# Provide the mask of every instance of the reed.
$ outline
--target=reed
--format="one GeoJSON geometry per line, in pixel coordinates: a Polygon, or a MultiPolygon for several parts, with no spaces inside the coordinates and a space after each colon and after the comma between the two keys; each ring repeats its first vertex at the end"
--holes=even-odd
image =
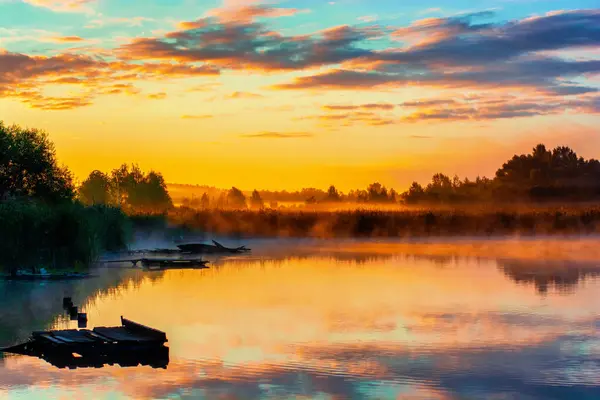
{"type": "Polygon", "coordinates": [[[470,209],[466,208],[383,210],[366,209],[326,211],[236,210],[210,210],[202,211],[179,207],[168,214],[170,224],[215,234],[244,236],[295,237],[398,237],[496,235],[523,235],[588,234],[600,232],[600,207],[594,206],[582,207],[578,206],[571,209],[567,207],[475,208],[470,209]]]}
{"type": "Polygon", "coordinates": [[[22,201],[8,201],[0,204],[0,268],[7,270],[22,268],[44,267],[48,269],[84,269],[104,251],[118,250],[126,247],[131,231],[129,219],[117,208],[101,206],[86,207],[76,202],[72,202],[51,206],[36,202],[22,201]]]}

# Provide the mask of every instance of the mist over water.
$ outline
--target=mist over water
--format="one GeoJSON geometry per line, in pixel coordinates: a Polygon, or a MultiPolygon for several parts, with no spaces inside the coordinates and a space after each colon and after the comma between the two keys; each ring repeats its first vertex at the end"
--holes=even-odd
{"type": "MultiPolygon", "coordinates": [[[[0,398],[218,398],[463,399],[500,398],[563,399],[600,397],[599,272],[594,238],[416,240],[409,243],[390,240],[292,240],[215,238],[226,245],[245,244],[254,249],[250,255],[211,258],[213,269],[194,271],[143,272],[130,269],[100,268],[96,280],[59,284],[0,283],[0,295],[7,306],[0,317],[0,346],[24,340],[32,329],[75,327],[61,313],[60,301],[67,292],[88,313],[89,327],[118,325],[120,315],[167,332],[171,363],[165,371],[146,367],[61,370],[35,358],[9,356],[0,360],[0,398]]],[[[174,247],[173,237],[139,235],[135,248],[174,247]]],[[[203,240],[203,236],[185,236],[179,240],[203,240]]]]}

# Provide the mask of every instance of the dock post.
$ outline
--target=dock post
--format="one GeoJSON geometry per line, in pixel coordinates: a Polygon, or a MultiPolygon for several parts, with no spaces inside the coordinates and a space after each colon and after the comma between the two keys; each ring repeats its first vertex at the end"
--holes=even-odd
{"type": "Polygon", "coordinates": [[[76,306],[72,306],[69,308],[69,312],[71,321],[77,320],[78,318],[78,307],[76,306]]]}
{"type": "Polygon", "coordinates": [[[68,309],[73,306],[72,298],[70,297],[64,297],[63,300],[63,307],[64,309],[68,309]]]}
{"type": "Polygon", "coordinates": [[[78,313],[77,317],[78,323],[78,328],[86,328],[87,326],[87,313],[78,313]]]}

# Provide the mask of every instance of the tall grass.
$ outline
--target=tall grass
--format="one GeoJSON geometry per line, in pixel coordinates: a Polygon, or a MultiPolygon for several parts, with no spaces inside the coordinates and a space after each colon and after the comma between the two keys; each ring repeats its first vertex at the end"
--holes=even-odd
{"type": "Polygon", "coordinates": [[[9,270],[19,268],[44,267],[48,269],[82,269],[97,259],[101,252],[108,250],[117,250],[126,247],[131,231],[129,219],[118,209],[104,206],[86,207],[78,203],[68,203],[55,206],[48,206],[40,203],[15,201],[0,203],[0,269],[9,270]]]}
{"type": "Polygon", "coordinates": [[[539,208],[498,209],[492,208],[462,209],[374,210],[329,211],[231,210],[221,210],[199,211],[180,207],[169,214],[169,220],[172,224],[216,234],[250,236],[291,237],[394,237],[484,235],[587,234],[600,232],[600,206],[569,208],[539,208]]]}

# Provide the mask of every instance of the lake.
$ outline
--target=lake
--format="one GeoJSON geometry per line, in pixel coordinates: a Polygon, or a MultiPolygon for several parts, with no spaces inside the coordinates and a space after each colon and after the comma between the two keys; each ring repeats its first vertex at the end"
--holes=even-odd
{"type": "Polygon", "coordinates": [[[76,328],[62,313],[62,296],[72,296],[88,315],[88,327],[119,325],[120,315],[167,332],[170,360],[167,369],[106,367],[98,369],[61,370],[37,358],[7,355],[0,359],[0,397],[14,399],[60,398],[157,399],[189,398],[272,399],[595,399],[600,398],[600,268],[596,238],[569,239],[477,240],[403,242],[387,241],[252,241],[253,255],[215,259],[211,270],[147,272],[123,268],[99,268],[97,278],[73,283],[0,283],[0,345],[10,345],[26,339],[32,330],[76,328]]]}

